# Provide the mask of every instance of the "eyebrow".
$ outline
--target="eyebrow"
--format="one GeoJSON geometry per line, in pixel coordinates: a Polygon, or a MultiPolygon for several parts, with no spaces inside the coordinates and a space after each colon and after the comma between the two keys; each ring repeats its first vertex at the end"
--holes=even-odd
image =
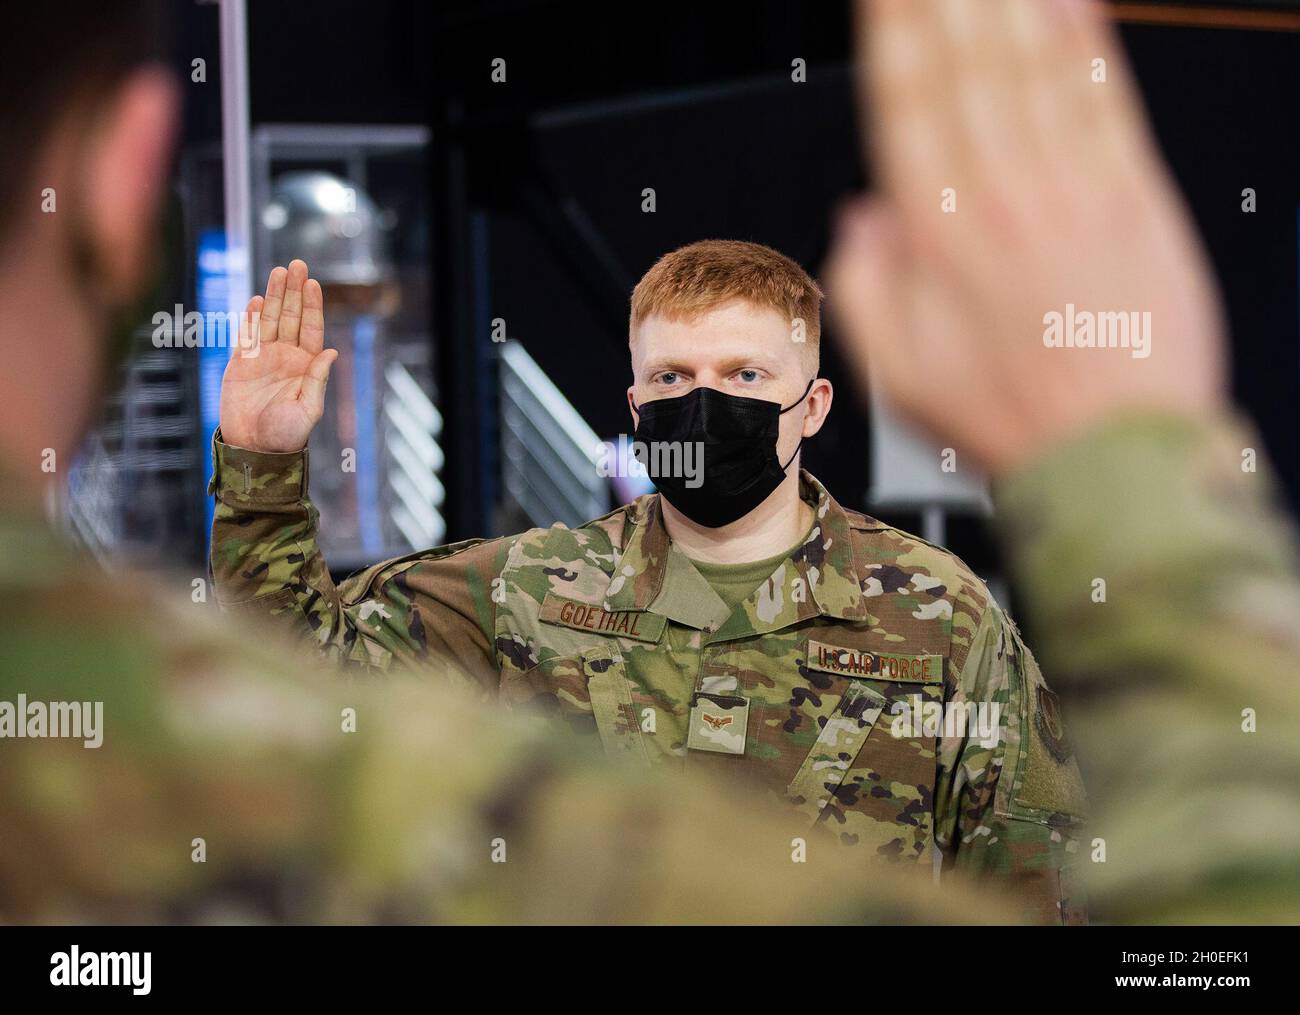
{"type": "MultiPolygon", "coordinates": [[[[758,366],[773,370],[777,364],[775,358],[765,354],[752,354],[724,360],[718,367],[719,371],[726,374],[745,367],[758,366]]],[[[650,375],[666,370],[684,372],[692,372],[692,367],[679,361],[670,359],[651,360],[642,367],[650,375]]]]}

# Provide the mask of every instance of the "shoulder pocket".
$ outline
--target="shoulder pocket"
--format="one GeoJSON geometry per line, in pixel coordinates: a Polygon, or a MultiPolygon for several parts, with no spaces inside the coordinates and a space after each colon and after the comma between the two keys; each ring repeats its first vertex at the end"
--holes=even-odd
{"type": "Polygon", "coordinates": [[[293,588],[284,588],[272,594],[236,602],[219,602],[223,612],[240,615],[259,614],[270,616],[277,616],[283,613],[286,608],[296,607],[295,594],[293,588]]]}
{"type": "Polygon", "coordinates": [[[1017,654],[1012,666],[1014,678],[1011,682],[1011,712],[1007,728],[1006,756],[997,791],[995,811],[1005,816],[1056,825],[1077,823],[1087,816],[1087,803],[1083,783],[1063,719],[1058,698],[1048,687],[1034,658],[1008,618],[1010,648],[1017,654]]]}
{"type": "Polygon", "coordinates": [[[473,538],[454,543],[414,552],[403,556],[386,560],[354,573],[339,583],[339,594],[347,601],[361,598],[380,578],[379,585],[417,564],[447,558],[488,541],[482,538],[473,538]]]}

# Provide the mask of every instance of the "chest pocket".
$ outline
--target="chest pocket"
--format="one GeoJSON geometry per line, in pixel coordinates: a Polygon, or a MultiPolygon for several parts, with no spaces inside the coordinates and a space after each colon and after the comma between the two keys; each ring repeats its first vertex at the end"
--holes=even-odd
{"type": "Polygon", "coordinates": [[[607,754],[613,757],[627,758],[639,764],[649,764],[649,756],[632,695],[632,689],[627,677],[624,660],[618,650],[602,647],[585,651],[581,658],[583,672],[586,678],[588,694],[600,738],[607,754]]]}
{"type": "Polygon", "coordinates": [[[855,680],[850,682],[786,790],[791,800],[814,820],[819,817],[843,781],[887,704],[885,696],[862,682],[855,680]]]}
{"type": "Polygon", "coordinates": [[[810,638],[790,704],[786,743],[798,736],[798,727],[810,721],[819,727],[815,740],[800,750],[785,794],[810,820],[829,827],[843,843],[859,846],[884,859],[915,861],[925,857],[932,839],[936,756],[935,730],[909,722],[942,705],[945,661],[940,643],[915,641],[883,651],[864,639],[854,646],[841,636],[832,643],[810,638]],[[827,694],[840,697],[821,706],[827,694]]]}

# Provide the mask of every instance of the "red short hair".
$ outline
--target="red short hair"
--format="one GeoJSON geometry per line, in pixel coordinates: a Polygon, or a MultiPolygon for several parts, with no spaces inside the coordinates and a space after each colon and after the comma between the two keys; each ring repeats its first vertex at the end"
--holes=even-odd
{"type": "Polygon", "coordinates": [[[824,295],[820,287],[799,264],[771,247],[746,241],[711,239],[692,243],[665,254],[645,274],[634,289],[631,299],[629,342],[641,323],[651,315],[673,319],[688,318],[739,297],[760,307],[775,309],[791,322],[792,331],[800,325],[805,354],[816,368],[820,335],[820,308],[824,295]]]}

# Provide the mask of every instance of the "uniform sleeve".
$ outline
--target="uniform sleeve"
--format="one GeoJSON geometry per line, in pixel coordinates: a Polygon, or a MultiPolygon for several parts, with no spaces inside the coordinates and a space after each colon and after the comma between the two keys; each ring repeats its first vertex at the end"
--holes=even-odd
{"type": "Polygon", "coordinates": [[[1087,868],[1094,911],[1114,920],[1190,922],[1294,922],[1300,911],[1300,778],[1300,587],[1295,574],[1295,532],[1272,502],[1272,483],[1258,434],[1228,420],[1196,421],[1155,415],[1114,421],[1059,448],[1006,482],[998,493],[1003,537],[1027,603],[1037,642],[1069,713],[1093,803],[1087,868]]]}
{"type": "Polygon", "coordinates": [[[1054,696],[1011,620],[990,599],[966,647],[947,706],[949,711],[964,710],[970,719],[940,740],[936,802],[936,833],[947,867],[984,883],[1011,899],[1029,921],[1050,924],[1078,924],[1087,922],[1087,907],[1077,875],[1079,854],[1078,827],[1086,809],[1082,783],[1054,696]],[[982,722],[979,709],[988,709],[982,722]]]}
{"type": "Polygon", "coordinates": [[[375,565],[336,586],[317,542],[318,513],[308,497],[308,453],[264,454],[224,444],[217,435],[213,442],[214,470],[211,487],[216,496],[210,564],[218,598],[225,610],[275,617],[307,646],[336,662],[365,669],[387,670],[394,661],[424,667],[431,659],[448,658],[459,664],[454,673],[467,675],[483,689],[495,693],[497,678],[495,639],[496,582],[509,552],[509,539],[469,540],[375,565]]]}

